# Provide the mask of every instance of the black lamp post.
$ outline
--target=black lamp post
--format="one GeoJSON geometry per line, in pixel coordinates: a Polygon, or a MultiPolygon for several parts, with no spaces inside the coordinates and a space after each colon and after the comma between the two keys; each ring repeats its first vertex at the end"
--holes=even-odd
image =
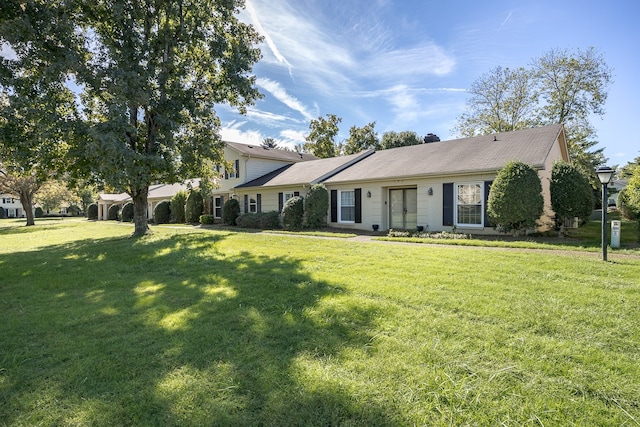
{"type": "Polygon", "coordinates": [[[611,180],[614,173],[614,170],[607,166],[602,166],[595,170],[602,185],[602,257],[603,261],[607,261],[607,210],[608,206],[607,199],[607,186],[611,180]]]}

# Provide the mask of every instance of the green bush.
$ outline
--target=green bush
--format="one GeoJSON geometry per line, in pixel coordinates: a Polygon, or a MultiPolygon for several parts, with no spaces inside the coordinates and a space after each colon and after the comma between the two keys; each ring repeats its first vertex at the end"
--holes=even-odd
{"type": "Polygon", "coordinates": [[[164,200],[157,204],[154,210],[153,214],[154,222],[157,224],[164,224],[169,223],[171,218],[171,214],[170,201],[164,200]]]}
{"type": "Polygon", "coordinates": [[[87,211],[87,218],[90,220],[97,220],[98,218],[98,205],[95,203],[93,203],[88,206],[87,211]]]}
{"type": "Polygon", "coordinates": [[[131,222],[133,221],[134,213],[134,204],[131,202],[127,202],[123,207],[121,213],[121,218],[122,222],[131,222]]]}
{"type": "Polygon", "coordinates": [[[187,191],[178,191],[172,198],[170,202],[170,210],[171,214],[170,221],[174,223],[185,223],[185,206],[188,195],[187,191]]]}
{"type": "Polygon", "coordinates": [[[298,230],[302,228],[304,216],[304,202],[301,196],[295,196],[287,200],[283,208],[282,215],[282,219],[284,228],[292,230],[298,230]]]}
{"type": "Polygon", "coordinates": [[[119,212],[120,212],[120,208],[119,206],[114,204],[109,207],[108,212],[107,219],[110,220],[118,220],[119,212]]]}
{"type": "Polygon", "coordinates": [[[200,189],[192,189],[189,194],[186,200],[185,207],[185,221],[188,223],[197,223],[204,210],[204,201],[200,189]]]}
{"type": "Polygon", "coordinates": [[[237,218],[237,225],[242,228],[263,229],[275,229],[280,228],[280,219],[278,211],[270,211],[272,212],[256,213],[249,213],[241,215],[237,218]]]}
{"type": "Polygon", "coordinates": [[[35,218],[42,218],[44,216],[44,212],[42,208],[40,207],[36,207],[34,214],[35,218]]]}
{"type": "Polygon", "coordinates": [[[306,227],[315,229],[320,228],[326,225],[327,215],[329,204],[329,195],[326,187],[322,184],[316,184],[311,187],[304,200],[304,208],[306,219],[306,227]]]}
{"type": "Polygon", "coordinates": [[[6,217],[6,213],[4,208],[0,207],[0,219],[4,219],[6,217]]]}
{"type": "Polygon", "coordinates": [[[81,212],[81,208],[79,206],[75,205],[72,205],[67,208],[67,214],[71,216],[79,216],[81,212]]]}
{"type": "Polygon", "coordinates": [[[559,161],[554,163],[552,170],[552,175],[550,185],[551,207],[562,224],[567,219],[571,219],[577,216],[581,221],[586,221],[594,210],[594,200],[592,188],[587,177],[582,174],[575,166],[563,161],[559,161]]]}
{"type": "Polygon", "coordinates": [[[200,224],[213,224],[214,222],[214,216],[209,214],[205,214],[207,215],[201,215],[199,219],[200,224]]]}
{"type": "Polygon", "coordinates": [[[487,212],[498,230],[515,234],[528,231],[535,227],[544,210],[544,204],[540,179],[533,167],[518,161],[512,161],[507,164],[498,174],[491,187],[488,200],[487,212]]]}
{"type": "Polygon", "coordinates": [[[223,208],[223,222],[228,225],[237,225],[237,219],[240,214],[240,207],[239,203],[237,199],[229,199],[224,203],[223,208]]]}

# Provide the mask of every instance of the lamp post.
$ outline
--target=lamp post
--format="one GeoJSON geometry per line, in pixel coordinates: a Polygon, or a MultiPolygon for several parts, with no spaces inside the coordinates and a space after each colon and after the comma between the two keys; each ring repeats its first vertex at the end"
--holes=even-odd
{"type": "Polygon", "coordinates": [[[611,180],[614,173],[614,170],[607,166],[602,166],[595,170],[602,185],[602,257],[603,261],[607,261],[607,209],[608,205],[607,200],[607,186],[611,180]]]}

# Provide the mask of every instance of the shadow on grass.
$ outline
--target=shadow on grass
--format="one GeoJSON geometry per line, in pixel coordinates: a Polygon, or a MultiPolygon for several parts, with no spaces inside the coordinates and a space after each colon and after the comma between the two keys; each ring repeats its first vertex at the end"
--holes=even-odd
{"type": "Polygon", "coordinates": [[[345,293],[344,289],[309,278],[295,259],[255,255],[251,253],[220,248],[226,236],[206,234],[177,234],[169,236],[153,236],[136,241],[126,238],[82,241],[48,248],[35,253],[3,255],[3,283],[0,289],[0,342],[0,424],[13,425],[57,424],[123,425],[391,425],[392,414],[384,408],[353,397],[335,379],[321,382],[322,373],[313,372],[324,358],[337,358],[344,349],[366,345],[372,338],[368,333],[375,316],[372,308],[337,310],[322,303],[325,298],[345,293]]]}

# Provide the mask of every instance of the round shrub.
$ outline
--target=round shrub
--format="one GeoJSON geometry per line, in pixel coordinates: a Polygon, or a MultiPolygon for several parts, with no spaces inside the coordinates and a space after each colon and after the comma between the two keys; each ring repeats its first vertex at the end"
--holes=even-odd
{"type": "Polygon", "coordinates": [[[237,199],[229,199],[224,203],[223,208],[223,222],[228,225],[237,225],[237,219],[240,214],[240,207],[239,203],[237,199]]]}
{"type": "Polygon", "coordinates": [[[242,228],[265,229],[275,229],[280,228],[280,222],[279,213],[276,211],[269,211],[271,212],[255,213],[249,213],[241,215],[237,218],[237,225],[242,228]]]}
{"type": "Polygon", "coordinates": [[[6,217],[6,213],[4,208],[0,207],[0,219],[2,219],[6,217]]]}
{"type": "Polygon", "coordinates": [[[87,211],[87,218],[90,220],[97,220],[98,218],[98,205],[95,203],[93,203],[88,206],[87,211]]]}
{"type": "Polygon", "coordinates": [[[185,206],[188,195],[187,191],[178,191],[172,198],[170,202],[170,206],[171,216],[170,221],[174,223],[185,223],[185,206]]]}
{"type": "Polygon", "coordinates": [[[492,220],[499,230],[515,234],[526,231],[535,227],[537,221],[543,213],[544,205],[541,182],[539,177],[533,167],[518,161],[511,161],[498,174],[491,187],[488,200],[487,212],[492,220]]]}
{"type": "Polygon", "coordinates": [[[118,220],[118,214],[119,216],[120,209],[118,205],[111,205],[108,210],[107,220],[118,220]]]}
{"type": "Polygon", "coordinates": [[[321,228],[326,225],[327,215],[329,204],[329,195],[326,187],[322,184],[316,184],[311,187],[304,200],[304,209],[306,217],[306,226],[310,228],[321,228]]]}
{"type": "Polygon", "coordinates": [[[205,214],[207,215],[201,215],[199,219],[200,224],[213,224],[214,222],[214,216],[210,214],[205,214]]]}
{"type": "Polygon", "coordinates": [[[594,199],[592,189],[587,177],[582,174],[575,166],[563,161],[559,161],[554,163],[552,170],[552,175],[550,183],[551,206],[553,210],[559,218],[563,220],[562,223],[567,219],[577,217],[583,220],[588,219],[592,212],[594,207],[594,199]]]}
{"type": "Polygon", "coordinates": [[[192,189],[189,194],[186,200],[185,207],[185,221],[188,223],[197,223],[204,210],[204,202],[201,191],[198,189],[192,189]]]}
{"type": "Polygon", "coordinates": [[[294,230],[298,230],[302,228],[304,216],[304,202],[301,196],[295,196],[289,199],[285,204],[283,208],[282,215],[283,224],[286,229],[294,230]]]}
{"type": "Polygon", "coordinates": [[[170,222],[170,216],[171,212],[170,207],[170,201],[164,200],[157,204],[154,210],[153,216],[155,224],[165,224],[170,222]]]}
{"type": "Polygon", "coordinates": [[[44,216],[44,212],[42,208],[40,207],[36,207],[34,214],[35,218],[42,218],[44,216]]]}
{"type": "Polygon", "coordinates": [[[134,213],[134,204],[131,202],[127,202],[123,207],[121,213],[121,220],[124,222],[131,222],[133,221],[134,213]]]}

